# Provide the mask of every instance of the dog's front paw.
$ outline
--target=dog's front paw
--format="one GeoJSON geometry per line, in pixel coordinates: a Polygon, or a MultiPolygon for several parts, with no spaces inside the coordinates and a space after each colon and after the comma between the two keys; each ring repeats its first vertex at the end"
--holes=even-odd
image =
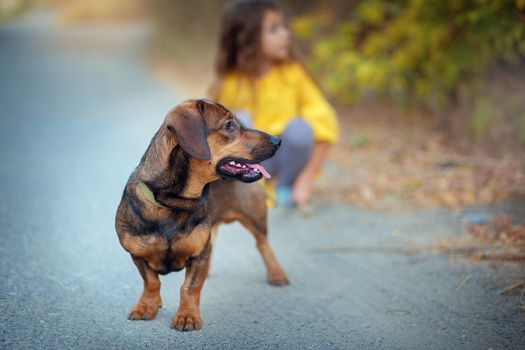
{"type": "Polygon", "coordinates": [[[159,297],[158,299],[142,299],[137,302],[132,308],[128,316],[128,320],[149,320],[153,319],[156,315],[159,308],[162,307],[162,302],[159,297]]]}
{"type": "Polygon", "coordinates": [[[202,327],[202,321],[198,310],[182,310],[178,309],[177,314],[172,318],[171,327],[179,331],[189,331],[200,330],[202,327]]]}

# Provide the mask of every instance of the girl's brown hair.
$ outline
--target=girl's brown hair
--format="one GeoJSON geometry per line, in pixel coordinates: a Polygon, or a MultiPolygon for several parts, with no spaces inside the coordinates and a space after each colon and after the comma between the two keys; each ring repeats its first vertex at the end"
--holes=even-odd
{"type": "MultiPolygon", "coordinates": [[[[262,66],[261,37],[262,22],[265,13],[270,10],[280,12],[284,12],[281,8],[275,1],[269,0],[242,0],[233,3],[226,7],[223,13],[221,23],[218,53],[216,61],[216,67],[217,81],[212,88],[212,94],[215,98],[220,87],[220,82],[225,75],[230,72],[235,70],[247,77],[251,81],[255,80],[260,73],[260,67],[262,66]]],[[[289,60],[297,61],[299,57],[293,48],[289,55],[289,60]]]]}

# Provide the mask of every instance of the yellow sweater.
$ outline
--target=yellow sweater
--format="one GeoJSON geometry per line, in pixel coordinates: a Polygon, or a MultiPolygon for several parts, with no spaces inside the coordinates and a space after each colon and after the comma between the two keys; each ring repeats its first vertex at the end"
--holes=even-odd
{"type": "Polygon", "coordinates": [[[338,123],[335,111],[325,98],[319,89],[299,63],[289,63],[274,66],[267,74],[257,80],[252,86],[247,79],[235,73],[230,73],[223,79],[217,100],[234,112],[243,111],[249,113],[256,128],[274,135],[280,135],[291,120],[297,117],[303,118],[312,128],[315,141],[325,141],[333,144],[338,139],[338,123]]]}

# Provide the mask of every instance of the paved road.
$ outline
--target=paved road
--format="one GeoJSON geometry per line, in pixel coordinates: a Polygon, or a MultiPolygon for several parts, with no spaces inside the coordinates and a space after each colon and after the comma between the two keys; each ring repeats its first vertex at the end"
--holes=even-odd
{"type": "MultiPolygon", "coordinates": [[[[183,274],[164,276],[162,294],[165,306],[153,322],[128,322],[126,314],[141,292],[141,280],[130,259],[118,244],[113,225],[114,214],[123,186],[168,109],[180,100],[176,93],[152,78],[141,61],[149,30],[147,26],[60,29],[54,26],[49,15],[38,14],[0,27],[0,242],[1,347],[7,349],[161,349],[192,348],[247,349],[384,349],[486,349],[519,348],[525,344],[525,313],[518,308],[524,297],[497,295],[498,288],[524,273],[523,268],[490,264],[474,264],[458,259],[452,260],[430,253],[402,255],[379,251],[369,252],[344,247],[425,244],[448,234],[459,235],[463,225],[446,209],[396,213],[374,213],[336,204],[318,203],[315,217],[305,219],[293,212],[273,210],[270,217],[271,240],[293,283],[286,288],[274,288],[265,283],[263,268],[251,236],[238,225],[225,226],[220,232],[211,278],[206,282],[202,298],[203,332],[179,333],[169,328],[169,321],[175,313],[183,274]],[[458,288],[467,275],[469,281],[458,288]]],[[[491,209],[499,212],[512,207],[512,202],[491,209]]]]}

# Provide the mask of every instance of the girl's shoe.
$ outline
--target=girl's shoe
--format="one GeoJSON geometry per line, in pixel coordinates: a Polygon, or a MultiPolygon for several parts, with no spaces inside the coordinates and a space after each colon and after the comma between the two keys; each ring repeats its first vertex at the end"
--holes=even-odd
{"type": "Polygon", "coordinates": [[[280,206],[288,207],[289,208],[293,207],[293,205],[291,201],[292,188],[287,186],[280,186],[276,188],[276,196],[277,204],[280,206]]]}

